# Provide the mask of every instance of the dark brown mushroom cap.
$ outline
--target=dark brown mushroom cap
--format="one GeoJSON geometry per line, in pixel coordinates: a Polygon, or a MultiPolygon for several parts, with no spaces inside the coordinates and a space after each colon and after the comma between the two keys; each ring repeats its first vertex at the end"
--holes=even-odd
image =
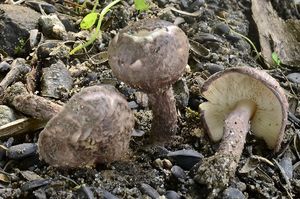
{"type": "Polygon", "coordinates": [[[238,101],[243,100],[252,100],[256,105],[256,110],[251,120],[251,131],[258,137],[264,139],[270,149],[278,150],[282,140],[287,120],[288,108],[288,102],[283,90],[275,79],[264,71],[248,67],[234,67],[213,75],[202,85],[202,94],[208,101],[201,104],[200,107],[210,138],[214,141],[218,141],[222,139],[223,135],[223,131],[224,121],[226,117],[235,106],[238,101]]]}
{"type": "Polygon", "coordinates": [[[63,167],[78,167],[91,166],[97,163],[109,163],[113,161],[121,159],[128,151],[129,143],[134,124],[134,117],[129,107],[127,102],[114,88],[106,86],[93,86],[84,89],[77,94],[75,94],[63,108],[63,110],[50,120],[44,129],[40,134],[38,142],[39,153],[42,159],[51,165],[63,167]]]}
{"type": "Polygon", "coordinates": [[[188,60],[189,48],[188,39],[184,32],[180,28],[169,22],[156,19],[145,19],[136,22],[126,27],[119,32],[110,43],[108,48],[109,62],[114,75],[116,75],[119,79],[133,87],[148,92],[153,92],[160,88],[165,87],[175,82],[184,72],[188,60]]]}

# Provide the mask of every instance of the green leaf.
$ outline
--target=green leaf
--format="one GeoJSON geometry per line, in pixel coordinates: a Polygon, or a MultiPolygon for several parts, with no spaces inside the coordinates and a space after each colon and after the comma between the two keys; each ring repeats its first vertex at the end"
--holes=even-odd
{"type": "Polygon", "coordinates": [[[135,8],[136,10],[140,11],[144,11],[149,9],[149,4],[145,2],[147,1],[145,0],[134,0],[135,8]]]}
{"type": "Polygon", "coordinates": [[[275,62],[278,67],[281,63],[280,59],[276,52],[273,52],[271,56],[272,56],[273,61],[275,62]]]}
{"type": "Polygon", "coordinates": [[[83,29],[88,29],[92,27],[95,23],[97,19],[98,15],[98,13],[96,13],[92,12],[92,13],[87,14],[82,20],[80,24],[80,28],[83,29]]]}

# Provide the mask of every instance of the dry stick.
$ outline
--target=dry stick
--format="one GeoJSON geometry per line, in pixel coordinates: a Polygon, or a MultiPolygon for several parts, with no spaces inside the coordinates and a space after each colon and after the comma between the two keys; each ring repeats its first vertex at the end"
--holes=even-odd
{"type": "Polygon", "coordinates": [[[26,74],[30,71],[30,69],[29,65],[27,65],[25,60],[21,58],[18,58],[13,61],[11,69],[6,75],[4,79],[0,82],[0,96],[2,96],[6,88],[13,83],[19,79],[17,78],[19,78],[26,74]]]}
{"type": "Polygon", "coordinates": [[[42,97],[33,94],[29,94],[25,88],[24,84],[18,82],[7,89],[3,98],[6,104],[13,107],[17,110],[29,116],[34,118],[23,118],[7,124],[0,127],[0,137],[6,137],[13,136],[27,132],[31,132],[35,131],[44,127],[48,121],[62,109],[62,106],[48,100],[42,97]]]}
{"type": "Polygon", "coordinates": [[[36,119],[44,121],[48,121],[49,120],[59,112],[61,111],[62,107],[62,106],[55,103],[49,100],[39,96],[33,94],[29,94],[26,89],[23,83],[19,82],[17,82],[9,88],[7,90],[4,96],[4,100],[8,105],[13,107],[17,110],[23,113],[36,119]]]}
{"type": "Polygon", "coordinates": [[[0,138],[17,136],[27,132],[33,132],[40,129],[44,127],[47,122],[45,121],[41,121],[36,119],[30,118],[21,118],[9,123],[4,125],[0,127],[0,138]]]}

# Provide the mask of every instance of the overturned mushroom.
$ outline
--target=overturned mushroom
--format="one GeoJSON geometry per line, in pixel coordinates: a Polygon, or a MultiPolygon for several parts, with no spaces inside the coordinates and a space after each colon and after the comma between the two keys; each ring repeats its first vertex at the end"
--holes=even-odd
{"type": "Polygon", "coordinates": [[[110,43],[108,49],[109,59],[109,63],[112,69],[113,74],[118,78],[133,87],[141,90],[147,93],[149,97],[149,101],[153,112],[153,119],[151,131],[152,141],[165,142],[177,131],[177,116],[174,96],[171,85],[183,74],[188,60],[188,51],[189,49],[188,40],[185,34],[181,29],[169,22],[156,19],[145,19],[134,23],[120,31],[110,43]]]}
{"type": "Polygon", "coordinates": [[[201,104],[200,107],[207,130],[210,137],[213,141],[221,141],[219,148],[215,155],[203,161],[194,179],[200,183],[208,184],[211,187],[218,188],[227,186],[230,180],[234,175],[241,155],[243,150],[247,132],[251,129],[254,135],[265,140],[268,148],[277,151],[280,147],[286,125],[287,117],[288,103],[283,90],[275,79],[263,71],[248,67],[237,67],[228,69],[211,76],[204,84],[202,88],[202,94],[208,101],[201,104]],[[249,122],[251,119],[251,126],[249,122]]]}
{"type": "Polygon", "coordinates": [[[94,86],[83,89],[80,93],[74,95],[59,113],[48,122],[45,128],[40,134],[38,142],[38,147],[41,158],[51,165],[65,167],[78,167],[91,166],[97,163],[108,163],[121,159],[125,156],[129,146],[130,136],[133,129],[134,122],[134,118],[126,100],[111,87],[107,86],[94,86]]]}

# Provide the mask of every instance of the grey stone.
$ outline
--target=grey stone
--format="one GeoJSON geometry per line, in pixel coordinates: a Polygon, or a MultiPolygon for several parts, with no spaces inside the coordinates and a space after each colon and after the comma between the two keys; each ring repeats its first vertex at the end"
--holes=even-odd
{"type": "Polygon", "coordinates": [[[25,45],[27,40],[29,36],[29,31],[33,29],[37,28],[38,23],[38,19],[40,16],[40,14],[33,10],[29,8],[23,6],[13,5],[1,4],[0,7],[0,49],[7,53],[8,55],[13,56],[18,53],[18,48],[23,48],[25,51],[30,45],[25,45]]]}
{"type": "Polygon", "coordinates": [[[292,73],[287,75],[288,80],[294,83],[300,84],[300,73],[292,73]]]}
{"type": "Polygon", "coordinates": [[[68,70],[62,61],[58,61],[57,63],[53,64],[49,67],[43,69],[42,88],[42,96],[45,96],[55,98],[60,98],[63,96],[67,95],[69,90],[71,89],[73,85],[73,81],[69,71],[68,70]]]}
{"type": "Polygon", "coordinates": [[[67,37],[67,33],[65,27],[58,17],[56,17],[58,16],[54,14],[52,15],[42,15],[38,21],[42,29],[43,34],[48,37],[54,39],[63,39],[67,37]]]}

